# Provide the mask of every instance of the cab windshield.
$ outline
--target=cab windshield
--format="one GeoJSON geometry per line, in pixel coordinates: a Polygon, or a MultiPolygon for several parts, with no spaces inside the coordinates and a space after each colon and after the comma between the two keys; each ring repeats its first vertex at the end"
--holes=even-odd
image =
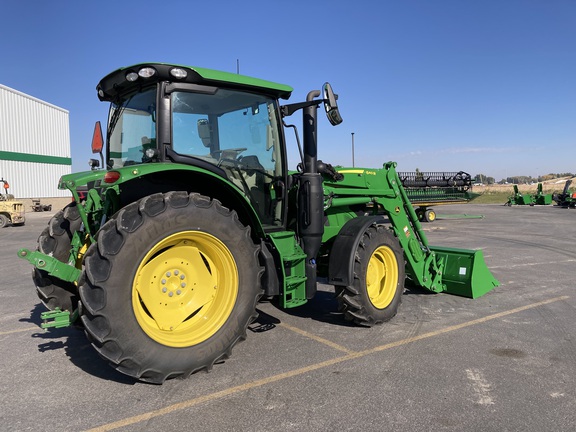
{"type": "Polygon", "coordinates": [[[147,148],[156,148],[156,87],[150,89],[127,98],[121,105],[112,104],[110,109],[108,126],[109,146],[108,162],[112,169],[145,162],[149,160],[146,154],[147,148]]]}
{"type": "Polygon", "coordinates": [[[172,118],[172,149],[179,154],[208,162],[224,170],[228,179],[244,193],[258,213],[264,225],[280,225],[283,219],[281,199],[278,189],[284,180],[283,147],[281,143],[279,110],[276,101],[265,96],[245,92],[213,88],[211,92],[198,92],[176,91],[171,94],[172,118]]]}
{"type": "Polygon", "coordinates": [[[224,168],[258,170],[266,173],[271,176],[281,176],[282,169],[278,131],[278,114],[274,100],[261,95],[223,89],[219,89],[213,94],[183,92],[172,92],[172,148],[177,153],[199,158],[224,168]]]}

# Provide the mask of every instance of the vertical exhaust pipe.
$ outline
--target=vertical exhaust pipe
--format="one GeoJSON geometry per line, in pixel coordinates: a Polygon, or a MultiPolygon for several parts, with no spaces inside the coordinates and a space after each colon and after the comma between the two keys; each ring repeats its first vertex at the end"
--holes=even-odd
{"type": "MultiPolygon", "coordinates": [[[[322,177],[317,171],[317,103],[303,109],[303,129],[304,169],[298,180],[298,233],[303,251],[306,253],[306,296],[309,300],[314,297],[317,289],[316,258],[322,242],[323,228],[323,198],[322,177]]],[[[307,101],[311,101],[320,95],[320,91],[310,91],[307,96],[307,101]]]]}

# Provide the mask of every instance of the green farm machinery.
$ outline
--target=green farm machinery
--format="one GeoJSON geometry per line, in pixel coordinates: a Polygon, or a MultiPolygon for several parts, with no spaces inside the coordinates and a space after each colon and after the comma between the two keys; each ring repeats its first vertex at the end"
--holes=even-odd
{"type": "Polygon", "coordinates": [[[573,180],[569,179],[570,180],[566,180],[562,193],[553,194],[552,200],[559,206],[567,208],[576,208],[576,190],[570,191],[570,186],[573,180]]]}
{"type": "Polygon", "coordinates": [[[227,359],[234,345],[245,338],[248,326],[257,318],[256,303],[263,297],[286,309],[301,306],[316,295],[318,276],[335,286],[338,309],[346,320],[367,327],[392,319],[400,305],[406,281],[436,293],[444,292],[476,299],[499,285],[485,264],[482,251],[430,246],[392,161],[378,169],[333,167],[317,158],[317,109],[322,108],[333,126],[342,122],[330,83],[307,94],[306,101],[282,105],[278,102],[291,96],[292,87],[246,76],[201,68],[152,63],[122,68],[104,77],[97,86],[98,99],[111,103],[105,135],[99,123],[94,128],[92,170],[63,176],[58,188],[70,190],[75,200],[55,214],[39,237],[37,250],[20,249],[19,256],[32,264],[37,294],[50,311],[43,314],[45,328],[81,324],[96,351],[118,371],[146,382],[160,383],[169,378],[186,376],[227,359]],[[302,159],[296,171],[288,171],[284,128],[293,128],[302,159]],[[284,123],[297,111],[302,111],[302,147],[296,126],[284,123]]]}
{"type": "Polygon", "coordinates": [[[463,171],[455,172],[417,172],[398,172],[399,177],[409,199],[414,208],[419,221],[424,222],[433,222],[437,216],[435,210],[430,207],[434,206],[448,204],[459,204],[468,202],[479,195],[472,193],[472,177],[467,173],[463,171]]]}
{"type": "Polygon", "coordinates": [[[538,183],[537,188],[537,192],[534,194],[522,194],[519,190],[518,185],[513,185],[514,190],[514,194],[508,198],[508,201],[504,204],[509,206],[516,205],[528,205],[532,206],[537,205],[551,205],[553,196],[552,194],[543,194],[543,188],[542,183],[538,183]]]}

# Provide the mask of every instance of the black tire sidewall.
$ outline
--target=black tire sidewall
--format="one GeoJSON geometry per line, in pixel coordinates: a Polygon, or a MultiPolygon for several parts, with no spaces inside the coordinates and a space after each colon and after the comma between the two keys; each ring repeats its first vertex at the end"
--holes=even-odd
{"type": "MultiPolygon", "coordinates": [[[[71,242],[74,232],[81,228],[82,221],[76,203],[73,202],[58,212],[49,220],[48,225],[39,236],[37,250],[45,254],[52,256],[62,262],[68,262],[71,250],[71,242]]],[[[58,308],[71,311],[77,307],[77,288],[74,284],[49,275],[46,271],[34,268],[32,274],[38,296],[47,308],[51,310],[58,308]]]]}
{"type": "Polygon", "coordinates": [[[246,327],[255,313],[255,303],[260,291],[259,277],[260,273],[255,247],[246,230],[239,224],[235,213],[228,210],[215,201],[210,202],[203,196],[197,204],[192,198],[189,205],[181,208],[168,204],[160,213],[154,214],[149,210],[155,207],[145,202],[147,198],[126,207],[112,220],[105,224],[98,235],[96,244],[91,246],[86,257],[86,276],[90,286],[84,284],[80,289],[82,301],[90,306],[92,302],[90,289],[103,290],[105,299],[102,309],[92,312],[107,319],[110,332],[105,339],[119,345],[122,357],[131,358],[139,364],[142,370],[168,368],[167,374],[177,375],[208,367],[222,355],[226,355],[239,338],[245,337],[246,327]],[[237,298],[229,318],[217,332],[208,339],[194,346],[179,348],[162,345],[148,336],[140,326],[134,314],[132,303],[132,289],[134,277],[138,267],[150,248],[168,236],[187,230],[198,230],[212,235],[224,243],[234,258],[238,271],[239,286],[237,298]],[[104,282],[96,280],[92,266],[101,264],[103,259],[109,264],[108,277],[104,282]],[[143,220],[131,233],[124,228],[124,222],[135,217],[137,212],[143,220]],[[103,244],[111,239],[116,242],[121,236],[121,245],[108,248],[103,244]]]}
{"type": "Polygon", "coordinates": [[[364,308],[367,316],[371,317],[375,323],[379,323],[387,321],[394,317],[401,302],[404,289],[405,272],[404,257],[398,241],[388,229],[382,226],[375,228],[369,228],[369,231],[364,235],[363,246],[358,248],[357,253],[359,259],[355,265],[355,272],[358,278],[355,278],[354,284],[356,289],[360,294],[358,300],[364,308]],[[398,278],[394,296],[389,305],[382,309],[376,308],[369,298],[366,281],[367,269],[369,261],[375,251],[382,246],[388,247],[393,252],[396,259],[398,271],[398,278]]]}

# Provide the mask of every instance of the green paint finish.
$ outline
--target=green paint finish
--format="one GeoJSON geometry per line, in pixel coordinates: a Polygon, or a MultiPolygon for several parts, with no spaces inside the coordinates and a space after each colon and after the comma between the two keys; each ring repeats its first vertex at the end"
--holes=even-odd
{"type": "Polygon", "coordinates": [[[47,164],[64,165],[72,166],[72,159],[67,157],[62,157],[34,154],[4,151],[0,151],[0,160],[6,160],[24,162],[43,163],[47,164]]]}
{"type": "Polygon", "coordinates": [[[81,274],[81,270],[60,261],[52,256],[47,255],[37,251],[31,251],[24,248],[19,250],[18,255],[21,258],[26,260],[32,264],[37,268],[45,271],[50,275],[62,280],[70,282],[77,282],[79,279],[81,274]]]}
{"type": "Polygon", "coordinates": [[[272,89],[290,94],[293,90],[293,88],[289,86],[269,81],[243,75],[203,68],[195,67],[189,67],[194,70],[205,79],[223,82],[224,83],[235,83],[255,87],[272,89]]]}
{"type": "Polygon", "coordinates": [[[282,260],[281,276],[282,284],[280,296],[280,303],[283,308],[291,308],[303,305],[307,302],[306,295],[306,286],[305,265],[306,255],[298,244],[293,231],[289,231],[269,233],[269,238],[273,243],[282,260]]]}
{"type": "Polygon", "coordinates": [[[342,181],[334,182],[324,179],[325,213],[328,217],[329,225],[325,229],[323,239],[324,243],[335,236],[348,219],[355,216],[353,206],[365,205],[364,212],[376,211],[386,216],[404,252],[406,260],[406,273],[416,284],[434,292],[445,292],[473,298],[479,297],[494,288],[498,283],[486,266],[482,253],[478,251],[452,248],[431,247],[395,169],[396,163],[388,162],[380,169],[348,168],[336,167],[337,171],[345,176],[342,181]]]}
{"type": "MultiPolygon", "coordinates": [[[[197,167],[191,165],[187,165],[169,162],[157,162],[159,163],[140,164],[127,166],[110,170],[120,174],[120,178],[112,184],[117,185],[130,180],[152,174],[169,171],[183,171],[200,172],[213,178],[240,192],[246,200],[248,200],[245,194],[241,191],[231,182],[207,170],[197,167]]],[[[108,185],[104,184],[101,186],[105,187],[108,185]]]]}
{"type": "Polygon", "coordinates": [[[86,171],[64,175],[60,179],[59,186],[58,184],[59,189],[74,189],[78,186],[83,186],[90,182],[100,180],[105,176],[106,171],[100,170],[94,170],[92,171],[86,171]]]}
{"type": "Polygon", "coordinates": [[[61,328],[69,326],[76,321],[79,315],[79,310],[75,309],[72,314],[68,311],[63,311],[58,308],[55,310],[41,313],[41,318],[43,322],[40,327],[44,329],[53,328],[61,328]]]}

